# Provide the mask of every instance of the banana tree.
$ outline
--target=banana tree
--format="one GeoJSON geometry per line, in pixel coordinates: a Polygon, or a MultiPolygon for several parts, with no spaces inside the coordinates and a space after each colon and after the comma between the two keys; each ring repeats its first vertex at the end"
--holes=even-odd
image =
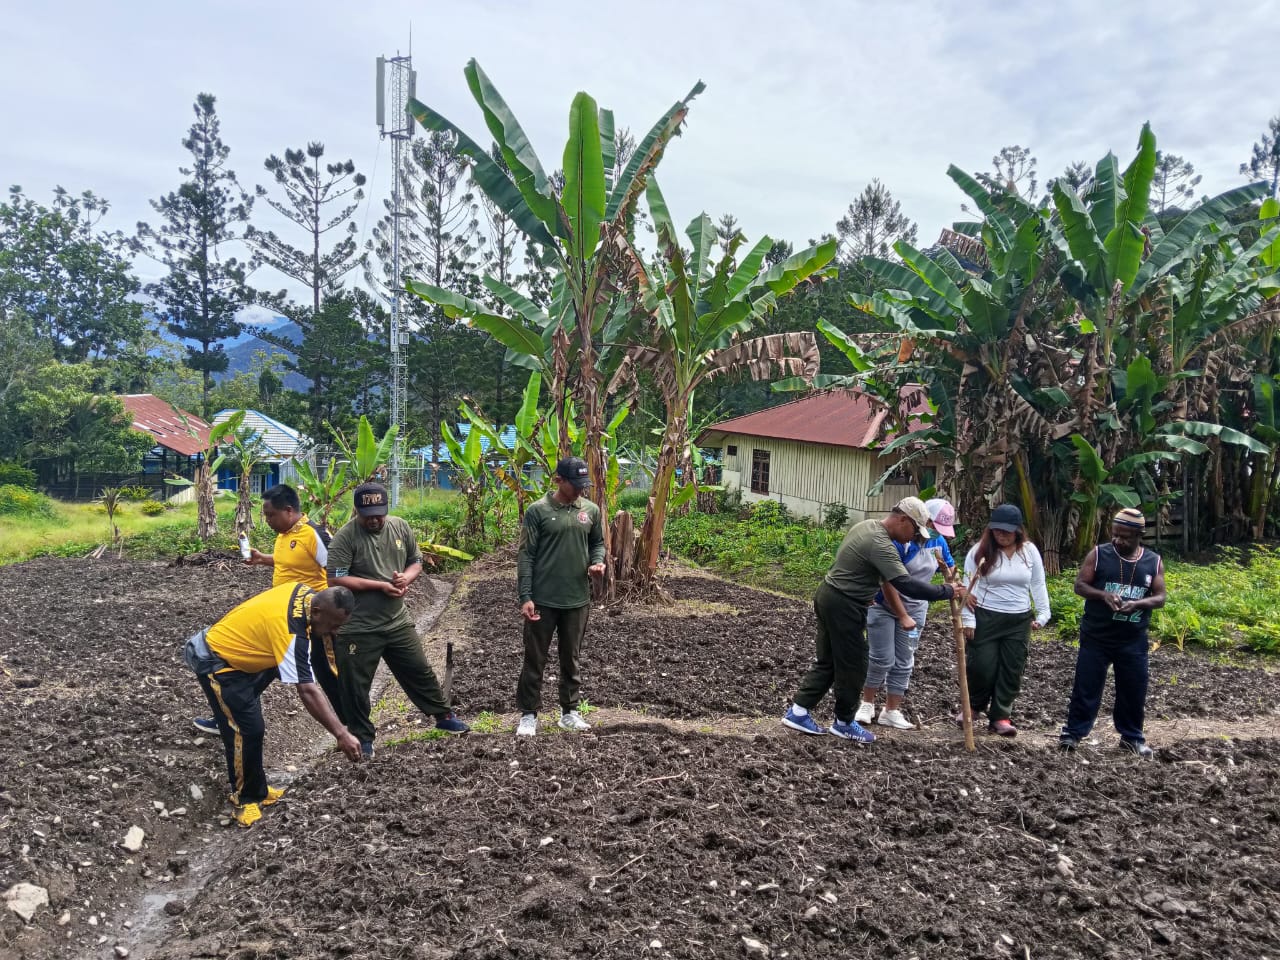
{"type": "MultiPolygon", "coordinates": [[[[165,483],[177,487],[194,487],[197,505],[197,536],[205,543],[217,534],[217,518],[214,500],[216,493],[215,479],[218,471],[227,458],[225,453],[219,452],[224,440],[242,426],[245,411],[237,411],[225,421],[212,427],[193,478],[174,477],[165,479],[165,483]]],[[[197,437],[198,433],[187,417],[174,408],[175,414],[190,436],[197,437]]]]}
{"type": "Polygon", "coordinates": [[[464,70],[469,87],[506,164],[505,170],[493,160],[487,149],[429,106],[411,98],[408,111],[426,128],[454,135],[458,149],[472,161],[472,180],[529,238],[558,272],[559,293],[549,313],[495,278],[484,277],[485,288],[512,311],[512,317],[500,316],[476,301],[436,286],[408,280],[407,289],[442,308],[449,317],[466,319],[501,342],[516,355],[553,375],[553,394],[564,398],[559,411],[565,426],[570,343],[576,360],[577,380],[574,391],[583,419],[587,462],[597,503],[605,511],[607,478],[605,392],[606,371],[600,369],[601,345],[612,341],[606,328],[626,313],[622,303],[633,289],[640,266],[629,242],[640,192],[687,116],[690,101],[705,88],[700,81],[653,125],[615,181],[615,126],[612,110],[602,110],[588,93],[578,92],[570,106],[569,135],[563,154],[563,185],[558,191],[533,150],[529,138],[487,75],[473,59],[464,70]]]}
{"type": "Polygon", "coordinates": [[[815,336],[810,332],[777,334],[744,339],[754,326],[803,281],[834,275],[835,238],[809,248],[762,272],[765,257],[774,241],[762,237],[739,262],[737,254],[744,240],[736,233],[717,262],[715,222],[704,213],[692,220],[685,231],[692,251],[683,250],[661,191],[653,177],[647,185],[648,206],[658,236],[659,256],[639,273],[642,313],[638,326],[628,331],[631,346],[609,386],[610,394],[629,386],[634,397],[641,371],[651,374],[663,399],[666,417],[655,473],[633,569],[636,582],[644,589],[653,586],[675,471],[689,440],[689,409],[700,384],[722,376],[744,374],[757,380],[793,375],[812,380],[820,360],[815,336]]]}
{"type": "Polygon", "coordinates": [[[299,479],[299,492],[304,510],[315,518],[327,529],[333,529],[329,518],[336,512],[340,515],[345,513],[343,499],[358,485],[374,478],[379,468],[390,461],[399,427],[393,426],[379,439],[375,436],[367,416],[362,415],[357,426],[356,441],[354,447],[341,431],[326,423],[342,456],[331,457],[323,473],[296,455],[293,463],[299,479]]]}
{"type": "MultiPolygon", "coordinates": [[[[252,476],[258,466],[262,463],[267,451],[265,440],[261,432],[250,427],[240,426],[227,434],[223,442],[224,450],[232,467],[239,473],[237,488],[237,504],[235,516],[235,529],[238,534],[248,535],[252,530],[254,522],[252,504],[252,476]]],[[[247,411],[242,410],[234,414],[242,421],[247,411]]]]}
{"type": "Polygon", "coordinates": [[[450,456],[455,482],[464,499],[465,511],[463,530],[465,535],[483,538],[484,534],[483,503],[486,491],[488,475],[485,453],[481,440],[482,432],[473,419],[464,439],[459,439],[447,423],[441,423],[441,434],[450,456]]]}

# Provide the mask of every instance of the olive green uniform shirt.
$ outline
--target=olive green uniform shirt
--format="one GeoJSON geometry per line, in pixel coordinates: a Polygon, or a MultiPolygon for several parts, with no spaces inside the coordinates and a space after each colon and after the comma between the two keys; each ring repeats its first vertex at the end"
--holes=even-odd
{"type": "MultiPolygon", "coordinates": [[[[375,534],[366,531],[354,517],[340,529],[329,545],[326,568],[331,582],[334,578],[350,576],[391,583],[394,572],[401,572],[422,559],[416,536],[407,521],[400,517],[387,515],[382,530],[375,534]]],[[[361,590],[354,592],[356,603],[355,610],[348,622],[340,629],[340,634],[373,633],[413,623],[401,598],[394,598],[380,591],[361,590]]]]}
{"type": "Polygon", "coordinates": [[[833,564],[824,578],[824,582],[860,603],[869,605],[880,588],[882,582],[909,575],[887,530],[879,520],[866,520],[852,526],[843,539],[833,564]]]}
{"type": "Polygon", "coordinates": [[[562,609],[582,607],[590,602],[588,567],[604,561],[604,539],[600,511],[594,503],[581,497],[569,504],[560,503],[551,492],[526,508],[521,530],[518,557],[518,591],[521,604],[532,599],[536,605],[562,609]]]}

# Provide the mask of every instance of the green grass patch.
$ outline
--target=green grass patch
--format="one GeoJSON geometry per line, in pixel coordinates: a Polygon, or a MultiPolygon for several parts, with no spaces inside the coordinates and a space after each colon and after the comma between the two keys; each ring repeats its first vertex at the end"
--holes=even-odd
{"type": "Polygon", "coordinates": [[[390,739],[385,742],[388,747],[420,741],[427,741],[445,739],[451,735],[447,732],[434,728],[414,731],[400,737],[390,739]]]}
{"type": "Polygon", "coordinates": [[[513,726],[503,721],[502,715],[489,711],[483,711],[469,722],[472,732],[482,734],[496,734],[510,731],[513,726]]]}
{"type": "MultiPolygon", "coordinates": [[[[91,503],[67,503],[42,497],[51,506],[47,513],[0,514],[0,564],[19,562],[41,556],[80,556],[113,539],[103,506],[91,503]]],[[[196,505],[192,503],[149,515],[136,504],[126,504],[116,513],[115,521],[123,539],[125,553],[130,556],[147,558],[171,556],[209,548],[234,548],[234,539],[230,534],[235,506],[233,499],[224,497],[217,502],[220,536],[210,544],[204,544],[196,536],[196,505]]]]}

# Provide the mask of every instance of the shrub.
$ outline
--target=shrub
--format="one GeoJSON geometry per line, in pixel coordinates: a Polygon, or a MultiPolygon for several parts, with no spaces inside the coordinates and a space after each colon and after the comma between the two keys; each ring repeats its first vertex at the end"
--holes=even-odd
{"type": "Polygon", "coordinates": [[[150,516],[154,516],[166,513],[167,505],[159,501],[153,500],[148,500],[141,505],[141,512],[145,515],[150,516]]]}
{"type": "Polygon", "coordinates": [[[37,476],[34,471],[15,463],[0,462],[0,486],[14,486],[29,490],[34,490],[37,482],[37,476]]]}
{"type": "Polygon", "coordinates": [[[0,515],[52,518],[56,516],[54,502],[47,496],[14,484],[0,485],[0,515]]]}
{"type": "Polygon", "coordinates": [[[119,488],[119,497],[122,501],[141,502],[152,500],[152,490],[146,486],[140,485],[133,486],[123,486],[119,488]]]}
{"type": "Polygon", "coordinates": [[[617,499],[617,510],[646,510],[650,494],[650,490],[626,489],[619,493],[617,499]]]}
{"type": "Polygon", "coordinates": [[[834,502],[823,505],[823,526],[827,529],[833,531],[843,531],[848,524],[849,514],[848,507],[841,503],[834,502]]]}
{"type": "Polygon", "coordinates": [[[753,527],[767,528],[772,527],[785,527],[795,522],[792,518],[787,508],[782,503],[771,500],[764,500],[758,502],[751,507],[749,522],[753,527]]]}

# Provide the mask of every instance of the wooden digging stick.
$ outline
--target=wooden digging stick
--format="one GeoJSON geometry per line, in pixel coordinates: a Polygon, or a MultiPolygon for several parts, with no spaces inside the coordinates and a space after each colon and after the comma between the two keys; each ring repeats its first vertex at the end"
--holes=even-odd
{"type": "Polygon", "coordinates": [[[446,655],[445,678],[443,686],[444,697],[446,704],[452,705],[452,685],[454,662],[454,655],[453,642],[449,640],[446,644],[446,655]]]}
{"type": "MultiPolygon", "coordinates": [[[[963,730],[966,749],[972,753],[976,749],[974,737],[972,714],[970,704],[967,677],[964,629],[961,614],[961,600],[954,596],[949,600],[955,639],[958,675],[959,696],[963,730]]],[[[957,580],[949,576],[948,581],[954,586],[957,580]]]]}

